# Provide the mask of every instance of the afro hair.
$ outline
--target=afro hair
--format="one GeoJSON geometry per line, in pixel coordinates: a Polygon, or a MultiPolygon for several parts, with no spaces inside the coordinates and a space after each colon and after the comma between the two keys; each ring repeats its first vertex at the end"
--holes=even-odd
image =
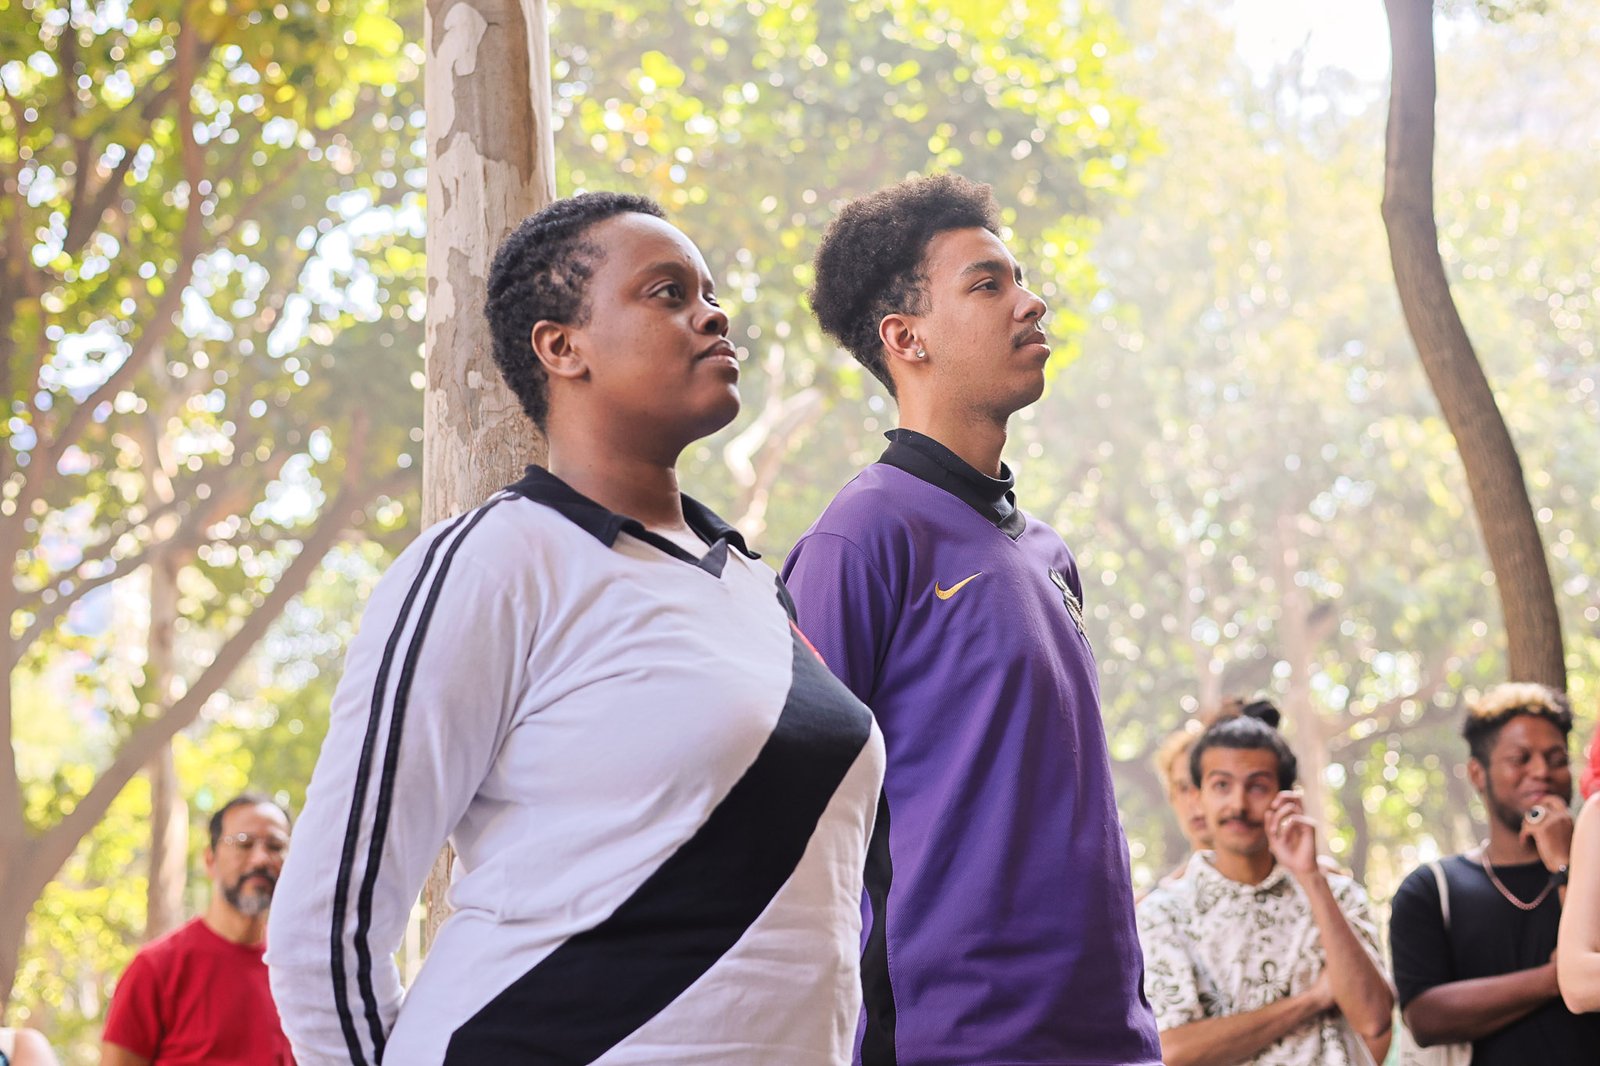
{"type": "Polygon", "coordinates": [[[1533,683],[1505,683],[1491,688],[1476,699],[1468,702],[1468,712],[1462,728],[1462,735],[1468,744],[1472,757],[1483,766],[1487,766],[1500,731],[1513,718],[1523,715],[1539,717],[1551,722],[1564,736],[1570,735],[1575,720],[1566,699],[1561,693],[1544,685],[1533,683]]]}
{"type": "Polygon", "coordinates": [[[850,202],[827,227],[814,259],[814,284],[808,298],[823,330],[851,353],[894,395],[895,390],[879,335],[879,325],[886,314],[926,314],[926,277],[921,271],[928,243],[938,234],[955,229],[982,228],[999,235],[999,210],[990,187],[952,173],[906,180],[850,202]]]}
{"type": "Polygon", "coordinates": [[[601,249],[584,237],[593,226],[617,215],[635,213],[664,219],[662,208],[650,198],[613,192],[592,192],[556,201],[526,219],[501,243],[490,270],[484,311],[492,333],[494,362],[526,414],[541,431],[546,428],[549,401],[547,374],[530,346],[533,326],[542,320],[581,326],[588,320],[586,286],[601,258],[601,249]]]}

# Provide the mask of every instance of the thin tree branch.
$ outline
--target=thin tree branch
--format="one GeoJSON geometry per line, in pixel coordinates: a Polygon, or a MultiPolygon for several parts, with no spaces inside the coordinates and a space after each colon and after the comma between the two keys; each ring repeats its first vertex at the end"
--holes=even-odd
{"type": "Polygon", "coordinates": [[[303,591],[327,554],[352,525],[358,508],[405,480],[395,472],[375,485],[360,488],[345,486],[327,509],[293,562],[280,577],[262,604],[250,613],[192,685],[159,716],[136,728],[119,748],[112,761],[73,810],[34,841],[34,878],[22,888],[33,895],[43,890],[83,838],[102,819],[116,797],[145,764],[181,730],[193,722],[210,698],[221,688],[295,597],[303,591]]]}
{"type": "MultiPolygon", "coordinates": [[[[243,509],[247,486],[237,485],[228,492],[214,493],[200,506],[192,511],[169,536],[148,542],[134,554],[114,561],[114,568],[93,578],[75,582],[70,590],[60,590],[58,577],[45,587],[57,587],[57,598],[47,605],[36,594],[21,601],[18,608],[36,611],[36,617],[17,642],[22,649],[28,648],[63,617],[74,604],[96,589],[126,577],[156,556],[174,551],[187,554],[206,540],[206,530],[223,516],[243,509]]],[[[290,454],[285,452],[254,469],[266,473],[262,485],[275,479],[290,454]]],[[[193,501],[177,495],[168,507],[192,506],[193,501]]],[[[83,559],[75,566],[74,571],[103,560],[83,559]]]]}

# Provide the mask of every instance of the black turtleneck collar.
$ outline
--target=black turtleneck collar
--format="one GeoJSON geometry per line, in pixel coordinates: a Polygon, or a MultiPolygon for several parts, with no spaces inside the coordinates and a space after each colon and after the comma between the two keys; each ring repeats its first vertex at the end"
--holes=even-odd
{"type": "Polygon", "coordinates": [[[1009,538],[1016,541],[1025,529],[1025,515],[1015,504],[1014,475],[1002,461],[999,479],[985,475],[933,438],[912,430],[897,428],[884,434],[891,443],[878,461],[898,468],[952,494],[989,520],[1009,538]]]}
{"type": "Polygon", "coordinates": [[[505,490],[553,509],[608,547],[613,546],[618,535],[624,532],[678,559],[701,567],[717,577],[722,573],[729,544],[751,560],[760,556],[748,548],[742,535],[707,507],[686,495],[679,496],[687,526],[711,547],[704,557],[698,559],[673,542],[649,530],[638,520],[613,512],[579,493],[562,480],[541,467],[528,466],[522,479],[509,486],[505,490]]]}

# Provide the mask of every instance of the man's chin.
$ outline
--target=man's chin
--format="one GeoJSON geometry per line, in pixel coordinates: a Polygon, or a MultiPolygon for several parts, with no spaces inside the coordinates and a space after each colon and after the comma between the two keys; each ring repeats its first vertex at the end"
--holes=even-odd
{"type": "Polygon", "coordinates": [[[270,909],[272,901],[272,892],[235,892],[226,896],[227,902],[241,915],[247,918],[255,918],[266,914],[270,909]]]}

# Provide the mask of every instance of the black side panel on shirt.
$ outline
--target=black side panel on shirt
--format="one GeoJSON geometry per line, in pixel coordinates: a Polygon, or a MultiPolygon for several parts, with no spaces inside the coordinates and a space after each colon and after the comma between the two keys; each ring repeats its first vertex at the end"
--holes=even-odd
{"type": "Polygon", "coordinates": [[[872,921],[863,950],[861,968],[865,1022],[861,1050],[861,1066],[897,1066],[895,1039],[897,1016],[887,957],[886,908],[892,877],[892,863],[889,845],[890,813],[886,794],[881,794],[865,865],[865,891],[871,906],[872,921]]]}
{"type": "Polygon", "coordinates": [[[823,813],[870,736],[871,717],[791,626],[793,668],[788,696],[772,732],[756,758],[703,825],[602,923],[569,939],[491,1001],[451,1036],[445,1066],[512,1063],[522,1066],[580,1066],[594,1061],[647,1023],[701,977],[745,934],[794,872],[823,813]]]}

